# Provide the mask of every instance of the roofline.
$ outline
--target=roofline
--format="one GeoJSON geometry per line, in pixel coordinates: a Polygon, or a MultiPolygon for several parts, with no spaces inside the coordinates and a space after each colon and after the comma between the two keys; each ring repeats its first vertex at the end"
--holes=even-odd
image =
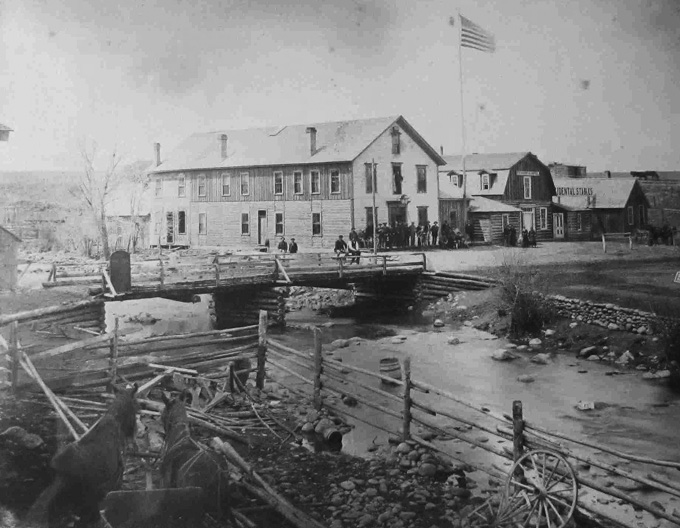
{"type": "Polygon", "coordinates": [[[190,168],[178,169],[152,170],[147,172],[147,174],[174,173],[178,173],[194,171],[195,172],[215,170],[227,171],[256,168],[277,167],[292,167],[315,166],[329,165],[345,163],[353,163],[354,159],[348,159],[346,160],[315,162],[291,163],[264,164],[232,166],[226,167],[221,166],[215,167],[190,168]]]}
{"type": "Polygon", "coordinates": [[[6,232],[10,235],[18,242],[23,242],[21,238],[8,229],[2,226],[0,226],[0,229],[6,232]]]}

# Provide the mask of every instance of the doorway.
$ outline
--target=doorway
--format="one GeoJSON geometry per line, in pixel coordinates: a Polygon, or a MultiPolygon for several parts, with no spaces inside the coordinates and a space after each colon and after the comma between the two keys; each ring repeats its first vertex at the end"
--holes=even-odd
{"type": "Polygon", "coordinates": [[[528,231],[535,228],[535,223],[534,208],[522,208],[522,229],[526,229],[528,231]]]}
{"type": "Polygon", "coordinates": [[[564,226],[564,213],[554,213],[553,218],[554,238],[558,239],[562,239],[565,235],[564,226]]]}
{"type": "Polygon", "coordinates": [[[267,238],[267,214],[266,210],[258,210],[258,245],[264,245],[267,238]]]}
{"type": "Polygon", "coordinates": [[[406,210],[406,206],[398,202],[394,203],[388,203],[388,225],[393,226],[399,223],[406,223],[407,217],[406,210]]]}

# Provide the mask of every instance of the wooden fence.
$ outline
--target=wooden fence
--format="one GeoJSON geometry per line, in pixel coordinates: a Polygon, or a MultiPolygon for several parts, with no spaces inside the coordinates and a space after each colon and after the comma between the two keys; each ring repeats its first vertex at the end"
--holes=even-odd
{"type": "MultiPolygon", "coordinates": [[[[301,381],[310,390],[303,390],[288,383],[279,383],[291,391],[311,400],[315,408],[325,407],[363,422],[405,440],[411,440],[486,473],[497,479],[504,479],[506,470],[494,464],[491,468],[473,465],[414,433],[411,427],[414,423],[444,436],[454,438],[505,459],[517,460],[526,449],[548,449],[562,455],[573,465],[577,480],[580,486],[600,493],[611,500],[624,502],[680,526],[680,519],[660,507],[657,501],[650,503],[636,498],[612,485],[605,485],[578,469],[583,464],[600,469],[608,476],[623,477],[670,498],[680,497],[680,483],[655,473],[643,475],[617,467],[622,463],[635,462],[661,467],[680,469],[680,462],[659,460],[623,453],[602,445],[547,429],[535,422],[524,418],[521,400],[513,402],[512,413],[504,413],[471,404],[450,392],[413,378],[408,357],[400,363],[401,379],[397,380],[379,373],[325,357],[322,352],[321,330],[314,328],[314,348],[311,353],[293,349],[267,336],[264,346],[266,350],[260,352],[272,367],[301,381]],[[389,428],[348,409],[328,402],[327,397],[349,397],[369,408],[399,421],[401,427],[389,428]],[[393,393],[361,380],[361,376],[399,386],[399,394],[393,393]],[[501,447],[495,442],[486,442],[473,435],[480,430],[499,440],[511,441],[513,448],[501,447]],[[455,426],[465,425],[469,430],[468,434],[435,422],[432,417],[448,420],[455,426]],[[605,453],[616,458],[616,462],[606,463],[597,458],[598,453],[605,453]],[[424,401],[424,394],[439,396],[439,404],[424,401]],[[463,409],[479,418],[464,417],[463,409]],[[378,403],[376,396],[387,404],[378,403]]],[[[638,528],[635,522],[627,523],[614,519],[585,501],[579,500],[579,507],[582,514],[595,517],[628,528],[638,528]]]]}

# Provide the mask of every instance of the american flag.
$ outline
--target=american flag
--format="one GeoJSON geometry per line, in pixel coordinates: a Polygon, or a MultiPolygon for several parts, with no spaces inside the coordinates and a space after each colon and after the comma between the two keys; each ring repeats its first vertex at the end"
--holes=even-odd
{"type": "Polygon", "coordinates": [[[492,53],[495,51],[495,39],[492,34],[491,34],[479,26],[461,15],[460,17],[461,27],[461,46],[474,49],[485,52],[492,53]]]}

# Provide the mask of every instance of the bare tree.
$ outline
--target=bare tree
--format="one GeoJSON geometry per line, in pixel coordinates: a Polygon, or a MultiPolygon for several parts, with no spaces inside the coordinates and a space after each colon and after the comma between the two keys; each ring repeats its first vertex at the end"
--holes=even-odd
{"type": "Polygon", "coordinates": [[[128,198],[130,209],[130,221],[132,225],[132,229],[128,241],[128,251],[136,252],[138,242],[140,233],[140,215],[143,204],[143,195],[148,188],[150,183],[150,178],[147,172],[150,164],[148,161],[138,161],[123,168],[124,179],[131,184],[128,198]]]}
{"type": "Polygon", "coordinates": [[[111,194],[120,183],[121,177],[117,169],[121,159],[114,149],[108,160],[106,168],[102,171],[95,170],[95,160],[98,148],[96,142],[91,142],[89,146],[84,140],[79,148],[83,165],[83,171],[79,179],[76,193],[80,196],[92,213],[99,232],[103,257],[108,260],[110,256],[106,209],[111,194]]]}

